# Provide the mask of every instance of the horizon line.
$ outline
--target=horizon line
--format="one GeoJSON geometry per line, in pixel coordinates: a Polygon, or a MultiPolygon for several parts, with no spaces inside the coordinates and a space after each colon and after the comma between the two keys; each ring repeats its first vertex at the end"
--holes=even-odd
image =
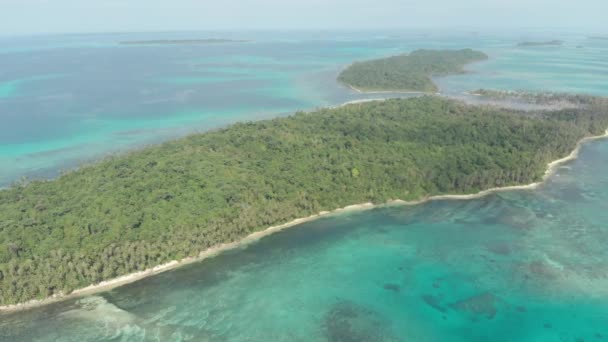
{"type": "Polygon", "coordinates": [[[182,33],[254,33],[309,32],[315,33],[328,32],[380,32],[403,31],[442,31],[449,30],[470,31],[489,30],[494,32],[498,31],[515,30],[516,32],[527,31],[558,31],[571,33],[583,31],[588,31],[587,34],[600,34],[600,31],[608,32],[605,28],[595,27],[553,27],[529,26],[515,27],[499,26],[493,27],[453,25],[454,26],[415,26],[372,28],[348,28],[344,27],[324,28],[237,28],[184,29],[118,30],[65,31],[49,32],[23,32],[9,33],[0,31],[0,37],[64,36],[77,35],[110,35],[133,34],[150,34],[157,33],[161,34],[182,33]]]}

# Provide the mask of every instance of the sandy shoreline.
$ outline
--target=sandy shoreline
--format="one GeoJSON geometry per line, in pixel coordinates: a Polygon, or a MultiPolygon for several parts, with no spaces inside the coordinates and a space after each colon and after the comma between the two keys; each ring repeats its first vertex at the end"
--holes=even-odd
{"type": "Polygon", "coordinates": [[[262,238],[290,227],[318,219],[318,218],[335,214],[368,209],[376,207],[376,205],[369,203],[352,205],[330,211],[323,211],[313,215],[303,218],[299,218],[284,224],[273,226],[253,233],[238,241],[218,245],[210,248],[202,252],[196,257],[188,257],[179,261],[175,260],[146,270],[122,276],[78,289],[67,295],[57,295],[41,300],[34,300],[24,303],[10,305],[4,306],[0,306],[0,312],[11,312],[25,310],[65,300],[107,291],[148,277],[215,256],[225,251],[245,246],[262,238]]]}
{"type": "Polygon", "coordinates": [[[371,98],[367,99],[361,99],[349,101],[337,106],[331,108],[337,108],[344,107],[349,105],[358,104],[362,104],[372,102],[379,102],[386,101],[389,99],[387,98],[371,98]]]}
{"type": "Polygon", "coordinates": [[[387,206],[406,205],[417,205],[436,200],[468,200],[483,197],[489,194],[501,191],[535,189],[543,183],[562,164],[576,159],[582,146],[589,141],[608,138],[608,128],[604,135],[585,138],[579,141],[575,149],[567,156],[549,163],[542,181],[526,185],[521,185],[493,188],[482,191],[475,194],[461,195],[444,195],[432,196],[414,201],[393,200],[384,204],[376,205],[372,203],[365,203],[352,205],[330,211],[325,211],[303,218],[299,218],[284,224],[273,226],[251,234],[238,241],[223,244],[207,249],[195,257],[189,257],[176,262],[176,260],[142,271],[126,275],[76,290],[68,295],[57,295],[41,300],[34,300],[24,303],[5,306],[0,306],[0,313],[25,310],[65,300],[107,291],[148,277],[215,256],[225,251],[244,246],[256,241],[264,237],[294,226],[321,218],[326,216],[387,206]]]}
{"type": "Polygon", "coordinates": [[[440,95],[439,91],[434,93],[432,92],[415,91],[399,90],[385,90],[371,91],[367,91],[361,90],[349,84],[345,83],[342,83],[346,86],[352,90],[358,93],[363,94],[392,94],[390,93],[397,94],[408,94],[427,95],[431,94],[440,95]]]}

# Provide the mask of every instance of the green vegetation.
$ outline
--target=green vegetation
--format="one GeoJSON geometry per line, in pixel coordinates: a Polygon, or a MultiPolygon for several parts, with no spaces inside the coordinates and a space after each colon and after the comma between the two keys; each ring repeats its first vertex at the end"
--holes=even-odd
{"type": "Polygon", "coordinates": [[[467,64],[472,62],[485,60],[489,57],[483,53],[469,49],[462,50],[417,50],[407,55],[397,56],[381,59],[355,63],[347,68],[339,75],[338,80],[347,85],[361,91],[412,91],[434,93],[439,90],[430,78],[433,76],[443,76],[464,73],[463,67],[467,64]]]}
{"type": "Polygon", "coordinates": [[[518,91],[514,90],[501,90],[479,89],[471,92],[472,95],[481,96],[488,99],[512,101],[518,101],[529,104],[542,105],[558,105],[576,107],[591,105],[599,100],[596,98],[586,95],[576,94],[570,94],[555,92],[536,93],[523,90],[518,91]]]}
{"type": "Polygon", "coordinates": [[[533,42],[522,42],[517,45],[520,47],[526,47],[545,46],[559,46],[563,45],[564,42],[560,40],[551,40],[553,41],[533,42]]]}
{"type": "Polygon", "coordinates": [[[0,191],[0,304],[16,303],[61,292],[68,293],[77,288],[192,255],[212,246],[237,240],[253,232],[315,213],[361,202],[382,203],[391,199],[413,200],[439,194],[464,194],[499,186],[529,183],[541,179],[548,162],[568,154],[582,137],[601,134],[608,126],[608,101],[592,97],[584,108],[530,113],[493,107],[472,106],[432,96],[404,100],[400,99],[351,105],[252,123],[241,123],[221,130],[192,136],[103,161],[69,173],[53,181],[35,181],[0,191]]]}
{"type": "Polygon", "coordinates": [[[244,40],[217,39],[190,39],[188,40],[155,40],[133,41],[126,41],[120,42],[120,44],[127,45],[174,45],[183,44],[187,45],[196,44],[214,44],[229,43],[248,42],[244,40]]]}

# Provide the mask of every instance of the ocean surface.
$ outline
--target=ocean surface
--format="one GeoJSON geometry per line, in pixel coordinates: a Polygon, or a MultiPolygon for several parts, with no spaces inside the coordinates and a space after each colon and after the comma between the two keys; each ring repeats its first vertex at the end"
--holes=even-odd
{"type": "MultiPolygon", "coordinates": [[[[0,314],[0,341],[603,341],[608,337],[608,139],[586,144],[577,160],[563,166],[539,189],[503,192],[473,200],[437,201],[415,206],[399,206],[330,216],[294,227],[237,250],[104,293],[18,313],[0,314]]],[[[608,95],[608,41],[588,40],[585,33],[533,33],[511,34],[390,32],[386,33],[324,32],[271,34],[267,33],[223,35],[253,42],[198,46],[119,46],[116,41],[159,38],[159,34],[0,38],[0,176],[8,183],[23,175],[52,176],[58,171],[102,155],[240,121],[259,119],[363,98],[334,82],[338,71],[352,61],[410,51],[417,48],[477,48],[489,53],[491,60],[468,67],[474,73],[438,79],[443,93],[455,95],[479,88],[546,90],[608,95]],[[516,48],[517,41],[563,39],[562,47],[516,48]]],[[[161,34],[173,38],[193,38],[193,34],[161,34]]]]}
{"type": "Polygon", "coordinates": [[[0,186],[6,186],[24,177],[37,178],[55,177],[60,172],[114,153],[241,121],[256,120],[284,115],[295,111],[335,105],[358,99],[397,96],[393,94],[361,95],[337,84],[335,78],[342,69],[354,61],[406,53],[419,48],[474,48],[482,50],[491,56],[490,61],[469,66],[472,74],[437,79],[444,93],[455,95],[482,87],[492,88],[564,91],[608,95],[608,59],[608,41],[588,39],[585,33],[492,33],[458,32],[450,33],[431,32],[353,32],[215,33],[209,32],[0,37],[0,186]],[[251,40],[245,43],[172,45],[120,45],[122,41],[168,39],[191,39],[213,37],[251,40]],[[517,42],[528,40],[539,41],[558,37],[566,42],[560,47],[517,48],[517,42]]]}

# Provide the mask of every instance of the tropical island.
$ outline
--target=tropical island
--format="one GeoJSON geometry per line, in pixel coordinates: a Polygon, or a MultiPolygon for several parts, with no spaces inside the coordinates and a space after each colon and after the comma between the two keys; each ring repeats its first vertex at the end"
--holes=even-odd
{"type": "Polygon", "coordinates": [[[502,101],[505,103],[510,103],[514,101],[532,105],[567,108],[574,108],[591,105],[597,101],[603,101],[602,99],[585,95],[577,94],[572,94],[556,92],[547,92],[539,93],[522,90],[504,90],[478,89],[469,94],[487,99],[502,101]]]}
{"type": "Polygon", "coordinates": [[[582,138],[604,134],[608,124],[608,99],[588,97],[585,104],[572,109],[552,111],[523,111],[492,106],[475,106],[435,96],[425,96],[411,99],[397,99],[349,105],[263,121],[236,124],[220,130],[199,134],[110,158],[65,174],[55,180],[22,182],[0,192],[0,279],[0,306],[71,293],[76,289],[186,258],[199,256],[202,251],[236,241],[272,226],[353,204],[369,202],[379,204],[398,199],[416,201],[443,194],[473,194],[482,190],[541,181],[549,162],[567,156],[582,138]]]}
{"type": "Polygon", "coordinates": [[[211,44],[234,43],[238,43],[249,42],[245,40],[216,39],[186,39],[182,40],[152,40],[130,41],[123,41],[119,44],[126,45],[182,45],[205,44],[211,44]]]}
{"type": "Polygon", "coordinates": [[[337,78],[340,82],[358,91],[365,92],[412,92],[435,93],[439,90],[432,80],[432,76],[444,76],[464,73],[464,66],[470,63],[486,60],[488,56],[482,52],[466,49],[461,50],[417,50],[407,55],[396,56],[380,59],[355,63],[345,69],[337,78]]]}
{"type": "Polygon", "coordinates": [[[550,40],[552,41],[535,42],[533,41],[521,42],[516,45],[519,47],[527,47],[548,46],[559,46],[563,45],[564,42],[560,40],[550,40]]]}

